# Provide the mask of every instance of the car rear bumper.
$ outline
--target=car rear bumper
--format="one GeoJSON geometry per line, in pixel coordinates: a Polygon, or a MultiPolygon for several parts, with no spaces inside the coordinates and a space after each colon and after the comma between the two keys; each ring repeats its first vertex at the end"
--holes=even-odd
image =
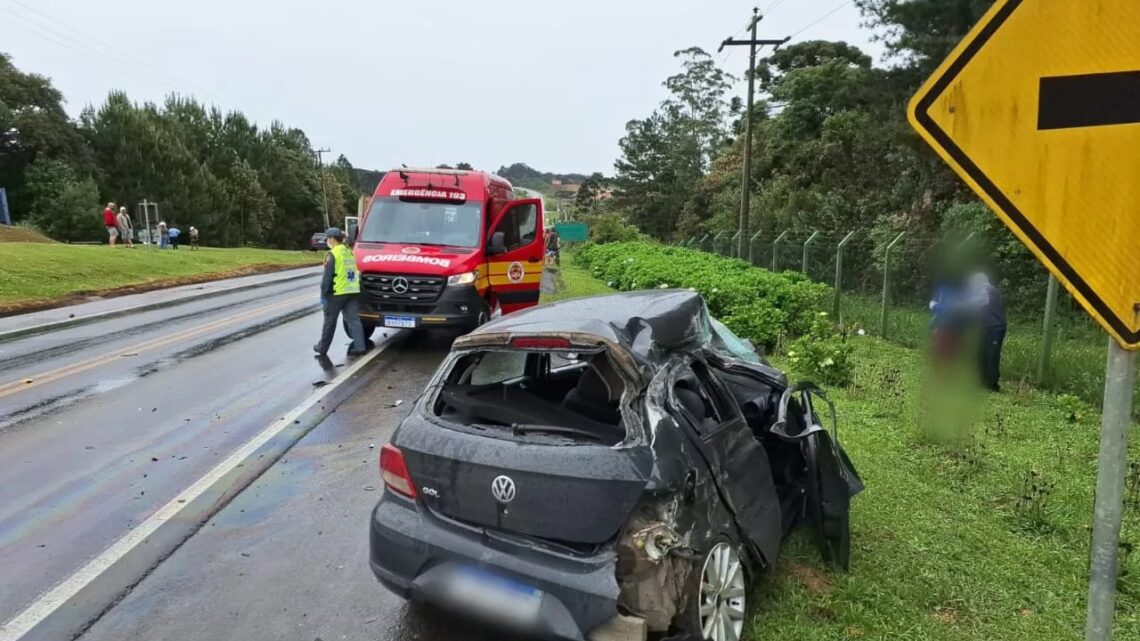
{"type": "Polygon", "coordinates": [[[363,321],[374,324],[379,327],[385,326],[385,317],[408,318],[414,319],[415,329],[446,328],[471,328],[475,326],[480,312],[483,308],[484,301],[474,286],[445,286],[436,301],[428,303],[409,303],[404,301],[391,303],[378,302],[373,294],[362,291],[360,315],[363,321]]]}
{"type": "Polygon", "coordinates": [[[619,590],[616,580],[616,561],[612,550],[586,556],[564,554],[520,540],[511,540],[441,518],[420,505],[386,491],[372,513],[370,533],[370,559],[372,571],[384,586],[401,597],[426,600],[448,608],[447,585],[457,568],[475,567],[538,589],[543,593],[537,621],[532,631],[544,636],[583,641],[590,631],[616,616],[619,590]]]}

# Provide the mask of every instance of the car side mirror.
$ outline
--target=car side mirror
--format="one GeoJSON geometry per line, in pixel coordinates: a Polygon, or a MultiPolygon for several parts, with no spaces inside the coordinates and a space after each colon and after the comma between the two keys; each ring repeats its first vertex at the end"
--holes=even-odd
{"type": "Polygon", "coordinates": [[[492,234],[488,247],[487,252],[488,255],[499,255],[507,252],[507,248],[505,242],[505,232],[500,231],[492,234]]]}
{"type": "Polygon", "coordinates": [[[348,226],[347,239],[347,245],[354,245],[355,243],[358,231],[358,227],[355,223],[348,226]]]}

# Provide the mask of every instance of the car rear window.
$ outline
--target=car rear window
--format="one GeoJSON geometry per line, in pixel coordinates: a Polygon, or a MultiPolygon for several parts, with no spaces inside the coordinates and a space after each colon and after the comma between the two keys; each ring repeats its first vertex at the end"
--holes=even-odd
{"type": "Polygon", "coordinates": [[[605,352],[579,353],[561,351],[500,350],[469,351],[454,360],[432,407],[433,412],[448,423],[477,429],[493,437],[532,440],[553,440],[563,442],[617,444],[625,438],[620,406],[626,383],[605,352]]]}

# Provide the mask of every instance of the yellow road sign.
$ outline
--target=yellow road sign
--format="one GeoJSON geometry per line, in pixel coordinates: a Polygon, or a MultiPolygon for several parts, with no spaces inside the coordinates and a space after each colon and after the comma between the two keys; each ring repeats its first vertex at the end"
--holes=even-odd
{"type": "Polygon", "coordinates": [[[1140,349],[1140,12],[1136,0],[999,0],[927,82],[911,102],[909,116],[912,126],[1003,220],[1095,318],[1126,349],[1140,349]]]}

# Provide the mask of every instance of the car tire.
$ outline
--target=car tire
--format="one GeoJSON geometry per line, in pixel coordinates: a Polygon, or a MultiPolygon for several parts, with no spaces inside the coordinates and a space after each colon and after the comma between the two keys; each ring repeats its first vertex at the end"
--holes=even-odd
{"type": "Polygon", "coordinates": [[[472,323],[470,323],[466,329],[466,333],[475,330],[490,321],[490,310],[488,305],[485,300],[481,305],[478,314],[472,323]]]}
{"type": "Polygon", "coordinates": [[[371,339],[377,327],[376,323],[361,319],[361,322],[363,330],[363,335],[366,340],[371,339]]]}
{"type": "Polygon", "coordinates": [[[747,634],[748,620],[746,605],[746,595],[748,580],[743,548],[725,536],[721,536],[705,553],[702,560],[695,563],[686,583],[684,609],[678,614],[675,624],[680,632],[695,639],[710,639],[714,641],[732,641],[743,638],[747,634]],[[722,577],[727,567],[729,576],[722,577]]]}

